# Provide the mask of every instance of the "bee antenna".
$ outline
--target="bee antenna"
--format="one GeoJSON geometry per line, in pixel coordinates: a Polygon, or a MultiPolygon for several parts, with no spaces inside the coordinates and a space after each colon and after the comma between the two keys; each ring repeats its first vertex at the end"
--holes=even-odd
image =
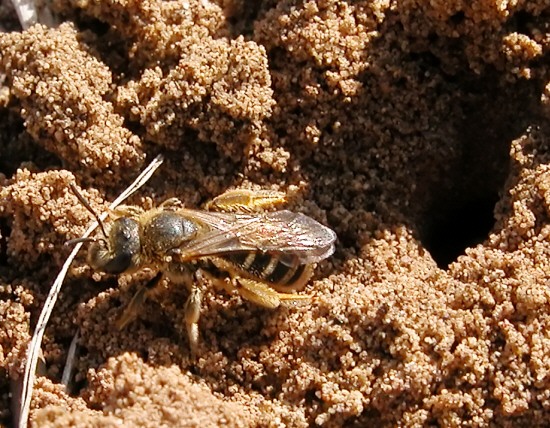
{"type": "MultiPolygon", "coordinates": [[[[80,202],[94,217],[98,223],[105,238],[108,239],[108,236],[106,232],[102,221],[98,214],[96,213],[90,205],[84,198],[77,188],[74,183],[70,183],[70,187],[72,191],[80,202]]],[[[80,242],[86,242],[85,240],[80,242]]],[[[75,240],[71,240],[70,242],[75,240]]],[[[76,243],[78,242],[73,242],[76,243]]]]}
{"type": "Polygon", "coordinates": [[[97,242],[97,239],[89,237],[84,237],[86,238],[78,238],[69,240],[64,243],[65,246],[71,246],[75,245],[79,243],[96,242],[97,242]]]}

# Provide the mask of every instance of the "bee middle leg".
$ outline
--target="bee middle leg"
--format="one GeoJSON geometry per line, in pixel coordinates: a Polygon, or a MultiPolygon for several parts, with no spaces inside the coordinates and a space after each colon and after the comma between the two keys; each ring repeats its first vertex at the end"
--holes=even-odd
{"type": "Polygon", "coordinates": [[[113,214],[119,217],[139,217],[139,215],[143,214],[144,210],[141,208],[136,206],[126,205],[119,205],[118,207],[113,210],[112,211],[113,214]]]}
{"type": "Polygon", "coordinates": [[[125,328],[129,323],[135,319],[138,312],[141,307],[147,299],[148,295],[161,281],[163,276],[162,272],[158,272],[153,278],[144,285],[140,287],[133,297],[128,305],[125,309],[121,317],[117,320],[116,325],[119,330],[125,328]]]}
{"type": "Polygon", "coordinates": [[[203,289],[208,279],[203,274],[202,270],[198,269],[194,273],[195,280],[191,287],[190,294],[184,308],[185,319],[191,352],[195,354],[197,349],[199,337],[198,320],[199,322],[203,293],[203,289]]]}

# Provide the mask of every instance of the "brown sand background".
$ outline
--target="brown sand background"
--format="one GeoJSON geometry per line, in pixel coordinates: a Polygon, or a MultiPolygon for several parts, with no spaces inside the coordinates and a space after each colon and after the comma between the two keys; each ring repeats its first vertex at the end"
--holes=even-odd
{"type": "MultiPolygon", "coordinates": [[[[206,296],[200,326],[201,341],[198,360],[190,359],[182,312],[187,290],[169,284],[147,303],[138,320],[121,332],[112,326],[147,273],[117,278],[91,272],[81,255],[66,282],[44,339],[47,376],[38,377],[31,415],[34,426],[352,426],[545,426],[550,420],[550,126],[549,25],[550,6],[544,0],[508,2],[498,0],[296,1],[55,1],[52,6],[65,23],[51,30],[40,26],[0,35],[0,425],[11,425],[10,385],[22,374],[26,345],[49,288],[69,250],[62,243],[81,234],[91,218],[67,188],[75,180],[96,210],[102,210],[158,152],[168,160],[130,203],[148,207],[176,195],[192,208],[233,187],[278,189],[289,193],[288,208],[301,211],[331,226],[339,236],[336,254],[319,266],[307,292],[313,295],[310,304],[270,311],[215,290],[206,296]],[[59,383],[70,341],[79,328],[81,337],[73,383],[67,390],[59,383]]],[[[14,13],[5,2],[0,9],[3,30],[18,30],[14,13]]]]}

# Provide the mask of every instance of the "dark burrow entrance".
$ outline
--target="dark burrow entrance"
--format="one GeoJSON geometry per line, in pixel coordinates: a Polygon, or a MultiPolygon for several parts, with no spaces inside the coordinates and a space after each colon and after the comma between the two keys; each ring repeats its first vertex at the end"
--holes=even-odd
{"type": "Polygon", "coordinates": [[[434,218],[430,228],[423,237],[422,241],[440,268],[445,268],[459,256],[463,254],[467,248],[476,246],[484,241],[494,226],[493,208],[499,199],[499,194],[495,192],[461,201],[457,204],[449,204],[438,212],[438,217],[434,218]]]}
{"type": "Polygon", "coordinates": [[[495,205],[503,195],[504,186],[510,170],[510,146],[512,141],[522,135],[531,124],[535,123],[539,106],[540,86],[532,82],[522,82],[503,90],[497,79],[486,78],[472,83],[461,107],[464,116],[457,120],[457,134],[460,139],[460,148],[461,152],[447,170],[448,176],[431,183],[428,189],[421,189],[429,194],[425,200],[429,201],[420,221],[420,238],[424,246],[429,251],[440,268],[446,268],[469,248],[481,243],[486,240],[495,223],[494,212],[495,205]]]}

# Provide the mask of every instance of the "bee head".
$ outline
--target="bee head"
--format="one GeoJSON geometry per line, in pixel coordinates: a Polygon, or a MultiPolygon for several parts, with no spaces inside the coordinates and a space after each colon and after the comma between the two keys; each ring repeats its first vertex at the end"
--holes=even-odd
{"type": "Polygon", "coordinates": [[[106,273],[117,274],[136,269],[139,263],[141,249],[140,236],[140,227],[138,221],[129,217],[121,217],[115,220],[108,234],[107,233],[101,217],[97,214],[86,200],[80,193],[75,185],[71,183],[70,187],[76,197],[82,204],[95,218],[100,228],[103,238],[95,239],[97,238],[83,237],[67,241],[65,245],[72,245],[90,242],[92,243],[89,250],[88,257],[88,261],[91,267],[95,269],[106,273]]]}
{"type": "Polygon", "coordinates": [[[88,255],[88,261],[91,267],[97,270],[112,274],[118,274],[138,268],[139,258],[141,248],[139,228],[139,224],[135,219],[127,217],[122,217],[115,220],[109,232],[107,241],[106,239],[95,240],[90,247],[88,255]]]}

